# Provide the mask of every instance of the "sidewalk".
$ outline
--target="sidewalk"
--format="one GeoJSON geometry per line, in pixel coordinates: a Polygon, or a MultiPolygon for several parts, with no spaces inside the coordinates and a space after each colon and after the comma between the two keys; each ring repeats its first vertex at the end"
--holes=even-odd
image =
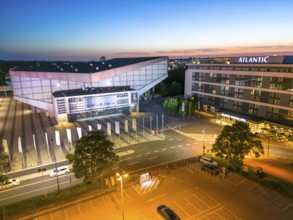
{"type": "Polygon", "coordinates": [[[271,175],[279,178],[289,182],[292,184],[293,184],[293,166],[290,166],[291,161],[280,159],[274,159],[270,158],[266,159],[261,159],[245,158],[244,163],[249,166],[254,167],[262,167],[264,172],[271,175]]]}

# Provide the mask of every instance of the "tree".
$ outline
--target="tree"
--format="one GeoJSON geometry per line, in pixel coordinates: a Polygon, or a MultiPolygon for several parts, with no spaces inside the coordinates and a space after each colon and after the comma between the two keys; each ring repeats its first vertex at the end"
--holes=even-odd
{"type": "Polygon", "coordinates": [[[243,160],[245,156],[250,153],[253,153],[256,158],[260,156],[260,155],[264,153],[263,147],[259,135],[256,133],[252,133],[250,129],[248,124],[240,121],[236,121],[232,126],[228,125],[224,126],[224,127],[221,133],[217,138],[211,150],[215,155],[219,157],[224,158],[229,161],[234,168],[240,168],[243,164],[243,160]]]}
{"type": "Polygon", "coordinates": [[[163,104],[163,107],[172,113],[177,112],[178,108],[178,103],[179,105],[177,98],[169,98],[165,100],[163,104]]]}
{"type": "Polygon", "coordinates": [[[75,150],[74,154],[68,154],[66,157],[70,163],[73,163],[73,171],[78,179],[84,177],[84,182],[96,182],[103,171],[108,168],[115,164],[118,160],[118,156],[113,152],[114,143],[106,139],[105,131],[101,130],[90,132],[87,136],[83,136],[80,140],[76,141],[75,150]]]}
{"type": "Polygon", "coordinates": [[[11,171],[11,164],[9,159],[9,155],[5,153],[4,147],[1,144],[0,146],[0,182],[3,182],[8,179],[7,178],[5,174],[6,173],[11,171]]]}
{"type": "Polygon", "coordinates": [[[178,81],[178,83],[175,81],[173,81],[168,88],[168,95],[173,96],[182,95],[182,86],[178,81]]]}

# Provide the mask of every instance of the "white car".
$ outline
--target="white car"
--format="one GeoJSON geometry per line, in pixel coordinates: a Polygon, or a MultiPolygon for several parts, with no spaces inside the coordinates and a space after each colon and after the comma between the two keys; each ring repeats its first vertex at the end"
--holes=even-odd
{"type": "Polygon", "coordinates": [[[68,173],[72,172],[71,171],[69,166],[61,166],[63,167],[58,167],[58,168],[51,171],[49,175],[51,176],[49,177],[54,177],[58,175],[58,176],[61,175],[68,173]]]}
{"type": "Polygon", "coordinates": [[[218,163],[215,161],[205,156],[202,156],[200,160],[201,163],[206,164],[210,164],[216,167],[218,166],[218,163]]]}
{"type": "Polygon", "coordinates": [[[0,183],[0,190],[10,188],[12,187],[20,184],[20,180],[16,178],[12,178],[14,179],[10,179],[3,183],[0,183]]]}

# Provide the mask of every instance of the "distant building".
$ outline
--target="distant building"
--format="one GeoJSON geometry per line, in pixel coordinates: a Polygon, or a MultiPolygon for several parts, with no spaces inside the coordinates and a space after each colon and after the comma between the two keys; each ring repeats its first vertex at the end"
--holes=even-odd
{"type": "Polygon", "coordinates": [[[195,96],[199,102],[201,110],[206,111],[211,113],[222,112],[226,110],[286,124],[293,126],[293,56],[264,56],[252,57],[238,57],[218,59],[217,62],[201,63],[200,61],[187,64],[188,68],[185,73],[185,97],[195,96]]]}
{"type": "Polygon", "coordinates": [[[70,121],[125,112],[130,113],[134,111],[139,111],[139,97],[150,89],[154,90],[155,85],[167,78],[168,57],[145,57],[143,58],[120,58],[108,60],[85,62],[57,62],[27,67],[17,67],[11,70],[10,74],[12,85],[14,98],[19,101],[26,103],[32,106],[34,111],[45,110],[49,116],[54,116],[59,121],[70,121]]]}

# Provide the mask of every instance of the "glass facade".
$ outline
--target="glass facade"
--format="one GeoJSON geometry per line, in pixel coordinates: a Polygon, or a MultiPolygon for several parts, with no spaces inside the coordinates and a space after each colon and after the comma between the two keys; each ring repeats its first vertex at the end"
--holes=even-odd
{"type": "Polygon", "coordinates": [[[140,68],[139,69],[127,72],[114,77],[91,83],[76,82],[72,81],[55,80],[51,80],[38,78],[17,76],[12,76],[11,79],[14,95],[15,96],[35,100],[48,103],[52,103],[52,93],[56,91],[62,90],[79,89],[85,87],[98,87],[121,86],[129,86],[133,89],[138,90],[143,87],[151,83],[161,77],[167,75],[167,60],[140,68]]]}

